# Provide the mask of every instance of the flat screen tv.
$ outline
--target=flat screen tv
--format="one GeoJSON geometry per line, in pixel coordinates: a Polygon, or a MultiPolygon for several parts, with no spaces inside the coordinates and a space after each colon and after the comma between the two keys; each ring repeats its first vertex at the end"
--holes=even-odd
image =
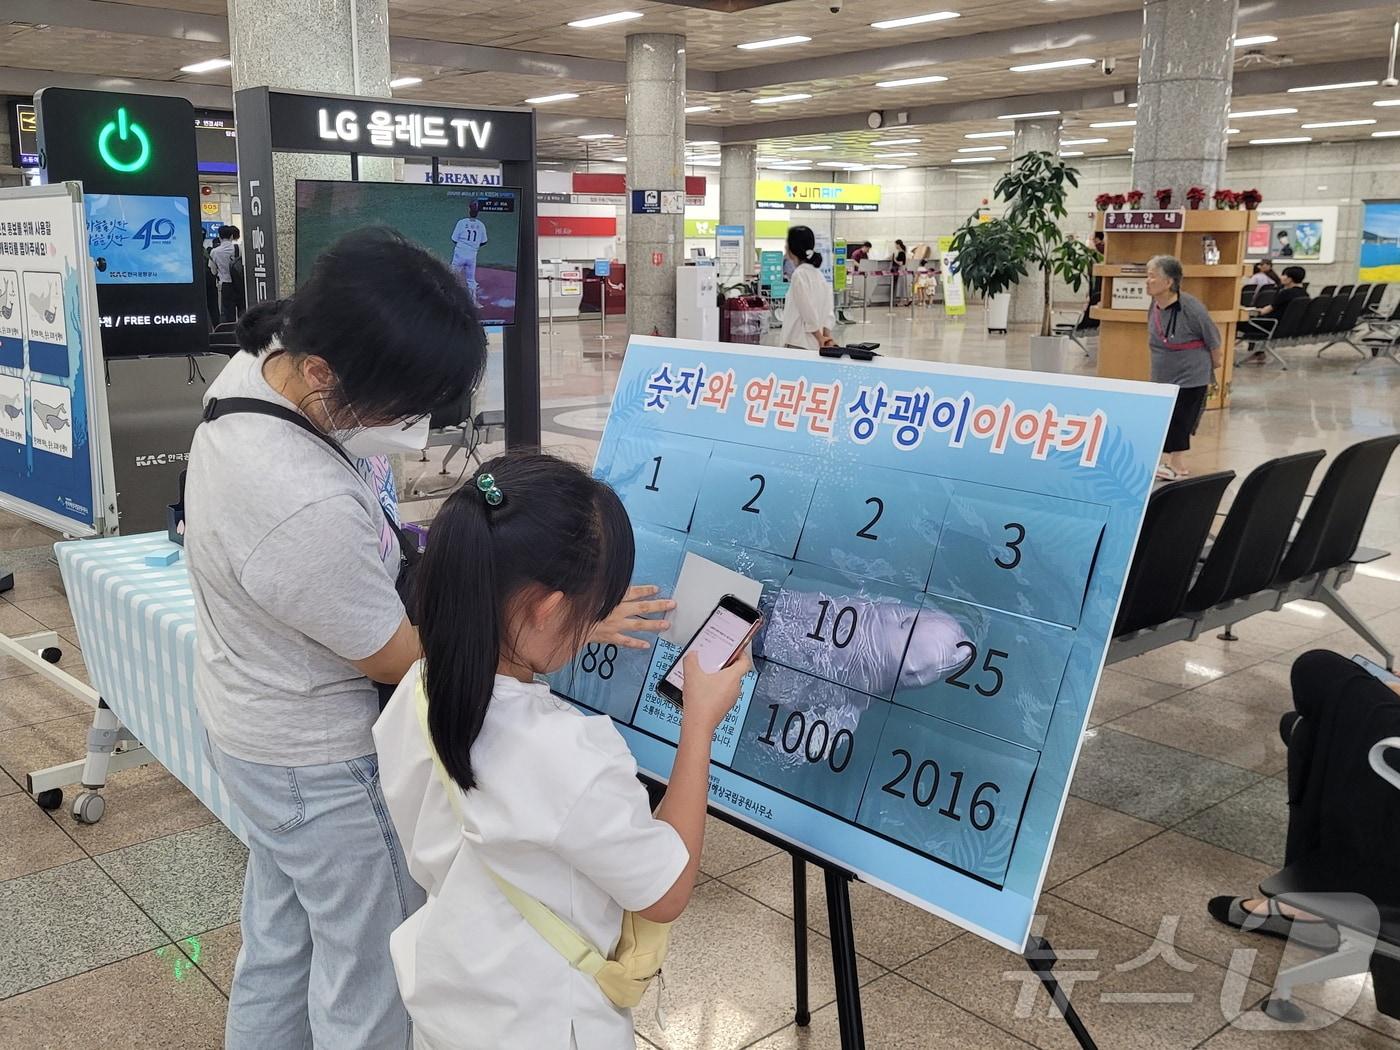
{"type": "Polygon", "coordinates": [[[296,277],[299,284],[308,277],[318,256],[344,234],[366,226],[387,225],[424,247],[447,263],[473,294],[485,325],[513,325],[517,303],[520,191],[514,188],[299,180],[296,189],[296,277]]]}

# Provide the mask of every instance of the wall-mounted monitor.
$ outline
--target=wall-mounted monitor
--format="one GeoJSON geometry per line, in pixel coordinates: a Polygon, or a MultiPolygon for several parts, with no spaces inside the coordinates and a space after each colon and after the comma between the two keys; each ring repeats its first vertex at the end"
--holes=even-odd
{"type": "Polygon", "coordinates": [[[233,113],[228,111],[196,109],[195,114],[195,133],[198,168],[199,174],[217,174],[234,175],[237,171],[236,135],[233,113]]]}
{"type": "Polygon", "coordinates": [[[31,169],[39,167],[39,155],[36,113],[32,98],[10,98],[6,102],[11,148],[11,162],[16,168],[31,169]]]}
{"type": "Polygon", "coordinates": [[[512,188],[299,180],[296,189],[296,277],[299,284],[308,277],[317,257],[344,234],[365,226],[388,225],[443,259],[471,291],[480,308],[483,324],[509,325],[515,322],[518,281],[520,190],[512,188]]]}
{"type": "Polygon", "coordinates": [[[189,201],[182,197],[117,194],[90,194],[86,199],[86,216],[89,250],[95,266],[97,284],[187,284],[193,280],[192,247],[189,235],[189,201]]]}

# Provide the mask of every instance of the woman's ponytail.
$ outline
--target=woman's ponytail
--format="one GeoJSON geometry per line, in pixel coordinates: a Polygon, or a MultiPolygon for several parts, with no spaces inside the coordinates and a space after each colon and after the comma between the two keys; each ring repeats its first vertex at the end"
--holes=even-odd
{"type": "Polygon", "coordinates": [[[241,350],[254,355],[262,354],[281,333],[290,300],[284,299],[260,303],[247,310],[238,321],[235,335],[241,350]]]}
{"type": "Polygon", "coordinates": [[[489,516],[502,512],[489,506],[475,485],[468,485],[451,496],[433,523],[430,542],[415,577],[414,604],[424,657],[424,687],[429,698],[428,724],[435,748],[451,778],[466,791],[475,785],[470,750],[481,730],[491,698],[502,645],[503,598],[497,576],[489,516]]]}
{"type": "Polygon", "coordinates": [[[811,264],[814,267],[820,270],[823,260],[822,254],[812,250],[804,261],[811,264]]]}

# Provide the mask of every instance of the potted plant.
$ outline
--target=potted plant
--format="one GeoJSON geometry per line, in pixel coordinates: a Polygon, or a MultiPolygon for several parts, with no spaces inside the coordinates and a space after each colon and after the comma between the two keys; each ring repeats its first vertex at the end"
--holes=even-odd
{"type": "Polygon", "coordinates": [[[1239,195],[1234,191],[1227,189],[1219,189],[1214,193],[1213,197],[1217,209],[1226,210],[1234,210],[1238,209],[1239,203],[1239,195]]]}
{"type": "Polygon", "coordinates": [[[1164,210],[1169,209],[1171,205],[1173,197],[1173,192],[1171,188],[1163,188],[1155,191],[1154,194],[1158,210],[1164,210]]]}
{"type": "Polygon", "coordinates": [[[1113,201],[1113,196],[1108,193],[1101,193],[1096,196],[1095,201],[1096,210],[1100,212],[1106,212],[1110,207],[1113,201]]]}
{"type": "MultiPolygon", "coordinates": [[[[1032,152],[1023,156],[997,183],[993,194],[1006,205],[1002,217],[983,222],[975,213],[954,233],[951,249],[957,251],[960,270],[966,285],[989,300],[1003,296],[1034,268],[1040,272],[1043,309],[1039,334],[1032,338],[1032,366],[1054,368],[1053,362],[1062,362],[1067,339],[1053,335],[1052,309],[1052,279],[1058,277],[1077,292],[1088,281],[1096,256],[1090,244],[1067,236],[1058,223],[1067,217],[1066,198],[1071,187],[1078,187],[1078,171],[1048,152],[1032,152]]],[[[989,330],[1005,329],[1005,313],[998,326],[989,303],[989,330]]]]}
{"type": "Polygon", "coordinates": [[[1257,210],[1262,203],[1262,194],[1256,189],[1249,189],[1239,194],[1240,201],[1246,209],[1252,211],[1257,210]]]}
{"type": "Polygon", "coordinates": [[[1115,209],[1120,210],[1124,208],[1127,199],[1125,194],[1117,193],[1112,196],[1112,203],[1115,209]]]}
{"type": "Polygon", "coordinates": [[[1140,210],[1145,195],[1141,190],[1133,189],[1125,195],[1128,206],[1130,210],[1140,210]]]}
{"type": "Polygon", "coordinates": [[[1200,206],[1206,198],[1206,192],[1204,188],[1197,186],[1191,186],[1186,193],[1188,204],[1191,210],[1198,210],[1200,206]]]}

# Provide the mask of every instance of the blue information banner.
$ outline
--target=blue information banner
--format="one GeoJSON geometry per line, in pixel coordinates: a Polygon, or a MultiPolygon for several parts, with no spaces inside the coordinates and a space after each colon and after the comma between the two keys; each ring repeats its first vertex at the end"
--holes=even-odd
{"type": "MultiPolygon", "coordinates": [[[[849,869],[863,879],[1013,950],[1024,949],[1175,396],[1175,387],[914,361],[837,362],[797,351],[632,337],[595,469],[619,491],[633,518],[637,552],[634,581],[674,589],[685,552],[698,554],[762,582],[765,624],[755,643],[756,670],[715,739],[710,801],[756,827],[849,869]]],[[[663,640],[649,654],[591,645],[551,683],[584,709],[613,716],[643,769],[665,779],[673,762],[680,715],[654,688],[679,651],[663,640]]]]}
{"type": "Polygon", "coordinates": [[[90,255],[95,263],[96,284],[188,284],[193,278],[188,201],[182,197],[115,194],[92,194],[87,197],[87,230],[90,255]]]}

